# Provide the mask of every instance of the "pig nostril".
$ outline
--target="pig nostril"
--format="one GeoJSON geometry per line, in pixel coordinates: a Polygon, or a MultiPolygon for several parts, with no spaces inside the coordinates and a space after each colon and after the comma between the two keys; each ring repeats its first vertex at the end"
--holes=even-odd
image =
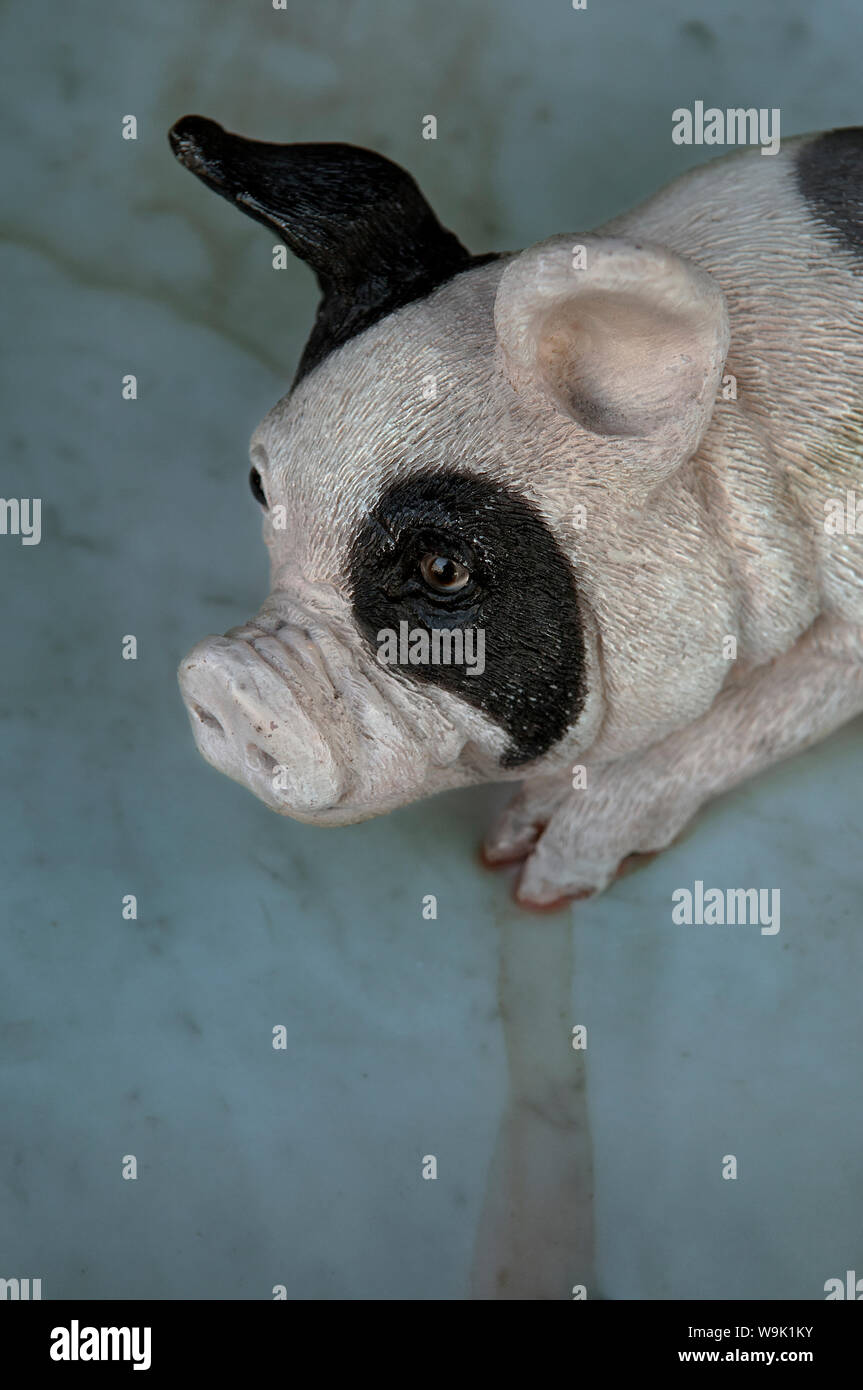
{"type": "Polygon", "coordinates": [[[193,702],[192,707],[195,714],[202,724],[215,729],[222,735],[224,732],[223,727],[217,718],[204,708],[193,702]]]}
{"type": "Polygon", "coordinates": [[[246,748],[247,759],[250,766],[265,774],[271,774],[278,765],[275,759],[255,744],[249,743],[246,748]]]}

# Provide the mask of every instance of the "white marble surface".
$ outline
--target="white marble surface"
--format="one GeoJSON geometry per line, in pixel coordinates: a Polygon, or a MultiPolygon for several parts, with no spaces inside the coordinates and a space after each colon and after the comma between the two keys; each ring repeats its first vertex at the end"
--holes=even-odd
{"type": "Polygon", "coordinates": [[[3,495],[43,497],[43,543],[34,548],[0,537],[3,972],[0,981],[0,1277],[42,1277],[45,1297],[270,1297],[274,1283],[300,1298],[564,1297],[582,1279],[593,1298],[822,1297],[824,1280],[862,1264],[860,793],[863,753],[860,724],[713,807],[682,843],[598,900],[554,918],[524,916],[508,902],[506,880],[478,869],[474,847],[501,789],[454,794],[359,827],[326,832],[280,820],[197,758],[175,685],[175,664],[194,639],[248,617],[261,600],[266,571],[244,458],[248,433],[288,380],[314,311],[312,276],[295,265],[273,284],[267,235],[208,194],[170,159],[165,129],[192,109],[263,139],[346,139],[388,152],[415,172],[444,220],[475,250],[501,249],[600,221],[670,178],[685,162],[668,138],[671,108],[694,98],[781,107],[785,133],[859,121],[859,18],[853,3],[704,6],[593,3],[580,15],[560,3],[366,4],[326,7],[89,1],[61,13],[13,2],[0,20],[5,122],[13,134],[0,255],[11,313],[5,344],[3,495]],[[670,891],[694,882],[781,887],[781,932],[672,926],[670,891]],[[568,1047],[573,1022],[589,1026],[586,1060],[568,1047]],[[419,140],[419,117],[438,114],[438,144],[419,140]],[[139,401],[121,402],[120,377],[138,374],[139,401]],[[438,922],[421,920],[422,894],[439,895],[438,922]],[[120,660],[121,636],[138,635],[138,662],[120,660]],[[139,141],[120,140],[120,118],[138,115],[139,141]],[[124,893],[138,894],[139,921],[121,920],[124,893]],[[138,1156],[139,1180],[121,1180],[122,1155],[138,1156]],[[438,1181],[421,1180],[422,1155],[438,1156],[438,1181]],[[725,1153],[738,1156],[737,1182],[719,1176],[725,1153]],[[272,1051],[271,1028],[287,1027],[287,1051],[272,1051]]]}

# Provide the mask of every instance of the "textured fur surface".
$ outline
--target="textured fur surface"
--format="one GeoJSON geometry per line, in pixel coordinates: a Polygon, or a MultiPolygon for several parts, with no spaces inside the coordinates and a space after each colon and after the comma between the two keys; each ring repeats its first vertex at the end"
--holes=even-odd
{"type": "MultiPolygon", "coordinates": [[[[830,191],[830,159],[846,184],[862,140],[851,131],[836,152],[835,136],[791,140],[769,160],[753,150],[723,158],[689,174],[636,210],[589,235],[568,235],[467,270],[422,299],[399,308],[331,352],[271,411],[253,436],[251,455],[267,500],[263,534],[271,554],[272,592],[250,625],[200,643],[181,664],[180,680],[202,754],[282,813],[324,825],[371,817],[441,789],[493,779],[525,782],[485,844],[489,862],[525,859],[517,894],[537,906],[603,889],[628,855],[664,848],[707,799],[824,736],[863,709],[863,534],[827,534],[825,504],[862,490],[863,260],[848,229],[859,215],[861,188],[830,191]],[[515,496],[540,520],[551,546],[498,545],[482,583],[507,597],[485,635],[499,681],[526,682],[557,640],[537,598],[566,572],[582,645],[574,717],[541,756],[517,763],[512,732],[491,698],[381,663],[357,613],[350,557],[384,493],[412,479],[423,496],[452,472],[482,480],[492,499],[477,517],[478,534],[516,522],[504,499],[515,496]],[[586,786],[573,788],[572,765],[586,767],[586,786]],[[737,398],[722,390],[731,374],[737,398]]],[[[430,520],[411,513],[403,525],[445,543],[440,508],[430,520]]],[[[566,697],[546,680],[549,701],[566,697]]]]}

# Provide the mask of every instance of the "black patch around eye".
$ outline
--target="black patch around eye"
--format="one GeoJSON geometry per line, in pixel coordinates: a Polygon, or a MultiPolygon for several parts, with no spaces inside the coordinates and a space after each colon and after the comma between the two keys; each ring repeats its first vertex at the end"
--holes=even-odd
{"type": "Polygon", "coordinates": [[[264,508],[268,508],[268,502],[262,484],[261,476],[257,468],[252,467],[249,476],[249,482],[252,493],[256,501],[260,503],[264,508]]]}
{"type": "Polygon", "coordinates": [[[812,214],[830,231],[835,242],[863,258],[863,128],[857,127],[827,132],[804,144],[796,156],[796,172],[798,187],[812,214]]]}
{"type": "Polygon", "coordinates": [[[584,642],[572,567],[536,508],[516,492],[481,478],[458,472],[428,472],[414,474],[389,486],[359,529],[350,551],[349,578],[357,624],[376,653],[378,632],[407,622],[410,630],[483,628],[485,635],[485,671],[470,675],[464,665],[400,665],[396,668],[408,679],[438,684],[487,714],[505,730],[511,742],[500,762],[508,769],[539,758],[567,732],[584,701],[584,642]],[[470,570],[470,583],[454,594],[432,594],[419,576],[419,562],[430,550],[449,556],[470,570]]]}

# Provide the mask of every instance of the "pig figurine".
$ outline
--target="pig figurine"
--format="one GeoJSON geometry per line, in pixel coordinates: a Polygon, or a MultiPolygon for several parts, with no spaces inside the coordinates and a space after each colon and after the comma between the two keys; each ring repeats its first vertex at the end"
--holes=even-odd
{"type": "Polygon", "coordinates": [[[251,439],[251,480],[271,555],[272,593],[249,624],[199,642],[180,664],[180,684],[201,754],[280,813],[326,827],[360,821],[445,789],[504,779],[524,783],[484,842],[488,864],[524,860],[515,895],[537,908],[603,890],[628,857],[668,847],[705,801],[833,731],[863,709],[863,514],[863,347],[863,129],[791,139],[770,159],[753,148],[694,170],[638,208],[590,234],[555,236],[520,253],[473,256],[437,220],[409,175],[384,157],[346,144],[266,144],[227,133],[211,120],[189,115],[169,135],[179,161],[312,266],[324,296],[291,390],[268,414],[251,439]]]}

